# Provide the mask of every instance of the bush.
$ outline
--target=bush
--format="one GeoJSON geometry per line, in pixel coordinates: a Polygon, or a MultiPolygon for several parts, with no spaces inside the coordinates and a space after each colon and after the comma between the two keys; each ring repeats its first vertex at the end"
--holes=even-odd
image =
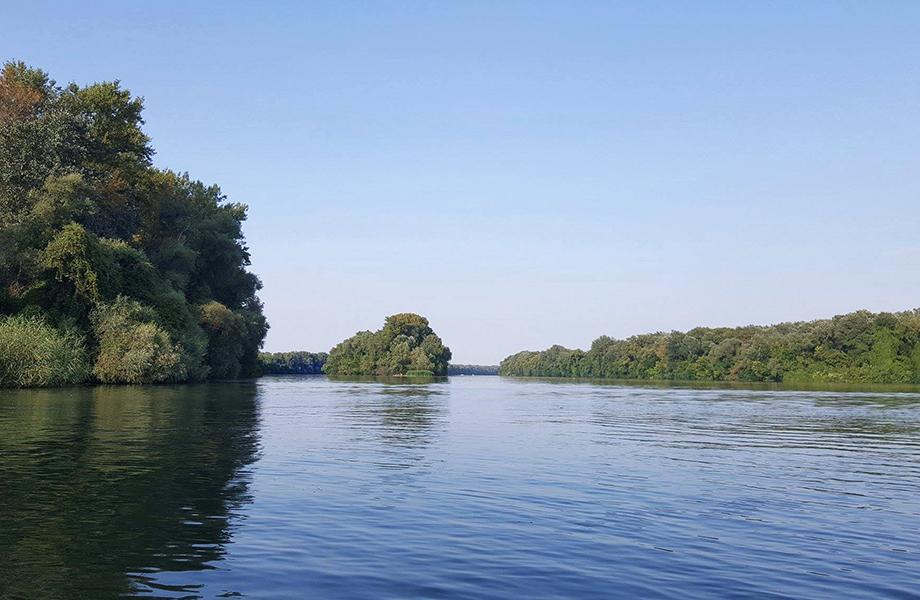
{"type": "Polygon", "coordinates": [[[95,377],[104,383],[155,383],[184,380],[187,375],[183,367],[182,348],[173,343],[168,333],[154,321],[155,315],[153,310],[123,296],[119,296],[111,304],[103,305],[92,312],[93,329],[99,344],[99,351],[93,370],[95,377]]]}
{"type": "Polygon", "coordinates": [[[63,332],[52,327],[37,317],[13,316],[0,319],[0,387],[34,387],[76,384],[85,381],[89,373],[89,367],[82,337],[71,332],[63,332]]]}

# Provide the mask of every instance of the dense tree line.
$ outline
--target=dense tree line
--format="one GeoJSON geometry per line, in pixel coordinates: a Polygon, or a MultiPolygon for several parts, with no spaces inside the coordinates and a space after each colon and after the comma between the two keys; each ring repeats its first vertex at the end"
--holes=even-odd
{"type": "Polygon", "coordinates": [[[500,365],[501,375],[635,379],[895,383],[920,383],[920,309],[892,314],[860,311],[824,320],[731,328],[696,328],[686,332],[652,333],[619,340],[604,336],[596,339],[588,351],[568,349],[558,345],[541,352],[521,352],[508,357],[500,365]]]}
{"type": "Polygon", "coordinates": [[[344,376],[367,375],[389,376],[396,375],[446,375],[451,353],[431,328],[427,319],[416,314],[403,313],[387,317],[383,328],[375,332],[362,331],[340,343],[331,350],[323,369],[327,374],[344,376]]]}
{"type": "Polygon", "coordinates": [[[499,375],[499,365],[478,365],[456,364],[450,364],[448,367],[448,375],[499,375]]]}
{"type": "Polygon", "coordinates": [[[283,375],[294,374],[323,374],[323,367],[329,355],[325,352],[315,353],[299,351],[271,353],[265,352],[259,354],[262,374],[279,374],[283,375]]]}
{"type": "Polygon", "coordinates": [[[258,351],[268,328],[256,292],[262,285],[247,269],[250,257],[240,228],[247,215],[245,205],[227,202],[220,189],[151,165],[153,150],[142,128],[142,99],[133,96],[116,81],[59,87],[44,72],[21,63],[6,63],[0,75],[0,385],[51,385],[91,380],[110,383],[170,382],[251,375],[259,373],[258,351]]]}

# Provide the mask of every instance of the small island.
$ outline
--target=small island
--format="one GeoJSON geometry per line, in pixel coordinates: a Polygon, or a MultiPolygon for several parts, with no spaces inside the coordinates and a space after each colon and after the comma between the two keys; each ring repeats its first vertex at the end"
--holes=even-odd
{"type": "Polygon", "coordinates": [[[433,331],[427,319],[414,313],[401,313],[387,317],[383,328],[374,332],[362,331],[340,343],[331,350],[323,367],[325,374],[337,376],[447,376],[451,351],[433,331]]]}

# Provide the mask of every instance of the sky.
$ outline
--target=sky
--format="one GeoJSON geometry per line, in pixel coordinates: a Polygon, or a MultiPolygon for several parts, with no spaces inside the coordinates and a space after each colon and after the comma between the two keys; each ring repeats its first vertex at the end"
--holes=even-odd
{"type": "Polygon", "coordinates": [[[45,70],[60,83],[117,80],[145,100],[145,127],[156,151],[154,163],[220,186],[230,199],[250,206],[245,231],[271,327],[266,350],[325,350],[359,330],[378,329],[388,314],[415,311],[426,316],[460,363],[495,364],[510,353],[556,344],[585,348],[598,336],[815,319],[860,309],[899,311],[920,305],[920,2],[846,2],[433,2],[15,2],[4,2],[0,58],[21,60],[45,70]]]}

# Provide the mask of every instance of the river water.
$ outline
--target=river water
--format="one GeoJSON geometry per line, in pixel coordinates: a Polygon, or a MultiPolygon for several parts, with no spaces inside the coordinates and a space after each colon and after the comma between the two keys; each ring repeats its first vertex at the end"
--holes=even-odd
{"type": "Polygon", "coordinates": [[[0,392],[0,598],[504,598],[920,598],[920,394],[917,390],[865,391],[669,387],[461,376],[427,383],[331,381],[323,377],[275,377],[256,381],[186,386],[81,388],[0,392]]]}

